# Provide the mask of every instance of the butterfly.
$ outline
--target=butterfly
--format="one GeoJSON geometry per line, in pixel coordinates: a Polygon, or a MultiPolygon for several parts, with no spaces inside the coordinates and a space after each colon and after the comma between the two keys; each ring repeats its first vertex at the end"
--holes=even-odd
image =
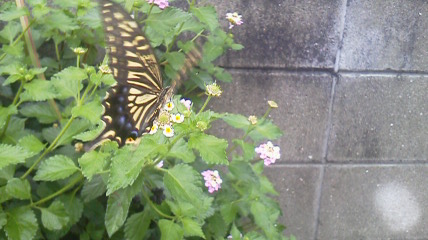
{"type": "Polygon", "coordinates": [[[117,83],[109,89],[103,102],[104,110],[102,121],[105,126],[100,135],[91,142],[86,144],[85,149],[90,150],[94,149],[104,142],[109,140],[117,142],[120,147],[142,135],[148,127],[150,127],[164,105],[171,98],[173,91],[173,87],[164,87],[159,65],[148,40],[143,33],[138,23],[118,4],[105,0],[101,0],[101,13],[105,35],[105,39],[109,60],[109,66],[117,83]]]}

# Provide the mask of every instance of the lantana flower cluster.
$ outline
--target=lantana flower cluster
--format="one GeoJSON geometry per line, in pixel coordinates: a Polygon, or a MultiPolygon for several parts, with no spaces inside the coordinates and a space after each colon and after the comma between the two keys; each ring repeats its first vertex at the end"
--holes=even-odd
{"type": "Polygon", "coordinates": [[[264,165],[266,166],[270,166],[268,165],[275,163],[276,160],[280,159],[280,149],[278,146],[274,146],[271,141],[267,141],[269,142],[262,144],[259,146],[255,148],[255,152],[259,154],[261,159],[265,160],[264,161],[264,165]]]}
{"type": "Polygon", "coordinates": [[[237,25],[241,25],[243,23],[242,18],[243,17],[236,12],[233,13],[228,13],[226,14],[226,18],[229,22],[229,29],[231,29],[235,26],[237,25]]]}
{"type": "Polygon", "coordinates": [[[218,171],[216,170],[206,170],[201,173],[204,178],[205,182],[205,186],[208,188],[208,192],[211,193],[212,193],[219,190],[219,188],[221,188],[222,179],[221,179],[218,171]]]}
{"type": "MultiPolygon", "coordinates": [[[[174,136],[174,131],[173,126],[172,128],[173,123],[182,123],[184,120],[185,116],[177,111],[174,112],[175,105],[172,101],[168,101],[160,112],[158,118],[154,122],[149,132],[149,134],[154,134],[157,132],[159,128],[163,130],[163,134],[167,137],[171,137],[174,136]]],[[[185,100],[183,98],[181,102],[186,106],[186,107],[189,111],[191,104],[192,104],[190,100],[185,100]]]]}
{"type": "Polygon", "coordinates": [[[147,0],[149,4],[150,3],[153,3],[159,6],[159,8],[163,9],[169,6],[169,4],[168,0],[147,0]]]}

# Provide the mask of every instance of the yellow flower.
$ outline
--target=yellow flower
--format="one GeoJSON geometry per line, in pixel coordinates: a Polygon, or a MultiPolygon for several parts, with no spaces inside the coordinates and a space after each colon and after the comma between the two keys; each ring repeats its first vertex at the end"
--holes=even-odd
{"type": "Polygon", "coordinates": [[[257,122],[257,117],[253,115],[252,115],[248,117],[249,122],[253,125],[255,125],[257,122]]]}
{"type": "Polygon", "coordinates": [[[271,108],[278,108],[278,106],[276,102],[270,100],[269,102],[268,100],[268,103],[271,108]]]}

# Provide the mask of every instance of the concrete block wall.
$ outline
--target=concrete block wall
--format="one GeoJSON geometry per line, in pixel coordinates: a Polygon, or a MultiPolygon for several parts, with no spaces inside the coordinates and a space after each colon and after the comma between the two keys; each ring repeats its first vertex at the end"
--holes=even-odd
{"type": "Polygon", "coordinates": [[[420,0],[390,0],[384,1],[362,0],[284,0],[254,1],[242,0],[227,1],[213,0],[221,17],[228,12],[238,11],[243,17],[244,24],[231,29],[237,41],[244,45],[245,49],[239,52],[230,52],[221,62],[234,76],[233,84],[223,84],[224,97],[214,100],[213,106],[220,111],[238,112],[247,115],[264,113],[267,100],[274,100],[281,106],[272,112],[271,116],[284,132],[284,136],[276,142],[281,148],[281,160],[267,169],[267,173],[280,193],[279,200],[284,214],[281,220],[287,227],[286,234],[293,234],[299,239],[428,239],[428,74],[428,2],[420,0]]]}

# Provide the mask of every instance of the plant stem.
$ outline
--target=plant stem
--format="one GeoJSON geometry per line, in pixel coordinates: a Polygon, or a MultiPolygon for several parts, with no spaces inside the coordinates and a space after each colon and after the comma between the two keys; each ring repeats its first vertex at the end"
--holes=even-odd
{"type": "MultiPolygon", "coordinates": [[[[11,46],[13,46],[23,37],[30,27],[35,21],[36,20],[32,20],[24,30],[10,45],[11,46]]],[[[4,57],[8,54],[4,53],[0,56],[0,61],[4,59],[4,57]]]]}
{"type": "Polygon", "coordinates": [[[58,47],[58,44],[54,41],[56,55],[58,63],[58,71],[61,71],[62,69],[62,67],[60,61],[60,55],[58,47]]]}
{"type": "Polygon", "coordinates": [[[203,111],[212,97],[213,96],[209,95],[208,96],[204,104],[197,114],[198,115],[203,111]]]}
{"type": "Polygon", "coordinates": [[[149,204],[155,212],[159,214],[161,216],[165,218],[171,219],[175,219],[174,218],[173,216],[170,216],[164,213],[156,207],[147,195],[143,189],[141,192],[144,197],[149,204]]]}
{"type": "Polygon", "coordinates": [[[48,201],[53,198],[60,195],[65,192],[71,188],[76,184],[80,182],[80,181],[84,179],[84,178],[81,174],[80,176],[72,181],[62,188],[56,192],[38,201],[31,204],[30,206],[32,207],[36,207],[36,206],[48,201]]]}
{"type": "Polygon", "coordinates": [[[57,143],[60,139],[65,133],[70,126],[74,119],[74,117],[71,117],[67,123],[58,135],[50,145],[40,156],[26,172],[21,177],[21,179],[25,179],[32,171],[43,158],[46,154],[50,152],[55,148],[57,143]]]}

